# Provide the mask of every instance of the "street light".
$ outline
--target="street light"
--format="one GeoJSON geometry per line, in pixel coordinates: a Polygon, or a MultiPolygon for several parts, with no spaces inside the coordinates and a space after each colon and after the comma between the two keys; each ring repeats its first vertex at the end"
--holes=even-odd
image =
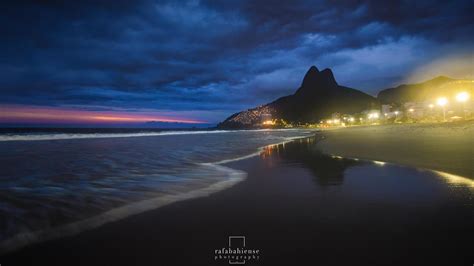
{"type": "Polygon", "coordinates": [[[437,99],[437,104],[441,106],[445,106],[448,102],[447,98],[443,97],[441,97],[437,99]]]}
{"type": "Polygon", "coordinates": [[[398,120],[398,117],[399,111],[394,111],[395,117],[396,117],[395,120],[398,120]]]}
{"type": "Polygon", "coordinates": [[[371,119],[378,119],[379,118],[379,114],[377,113],[370,113],[369,115],[368,113],[368,118],[371,119]]]}
{"type": "Polygon", "coordinates": [[[461,92],[456,95],[456,100],[460,102],[466,102],[469,98],[470,97],[469,93],[465,92],[461,92]]]}
{"type": "Polygon", "coordinates": [[[437,104],[442,107],[443,113],[443,121],[446,121],[445,110],[445,106],[448,102],[447,98],[443,97],[441,97],[437,99],[437,104]]]}
{"type": "Polygon", "coordinates": [[[469,93],[465,92],[461,92],[456,95],[456,100],[462,104],[462,109],[464,117],[465,119],[466,117],[465,106],[465,102],[467,102],[468,101],[470,96],[469,93]]]}

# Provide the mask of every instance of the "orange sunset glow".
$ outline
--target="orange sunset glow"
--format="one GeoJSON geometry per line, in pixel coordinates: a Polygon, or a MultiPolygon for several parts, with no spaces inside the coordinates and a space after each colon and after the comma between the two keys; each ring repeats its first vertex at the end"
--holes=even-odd
{"type": "Polygon", "coordinates": [[[0,106],[0,122],[5,123],[15,122],[30,123],[70,123],[74,124],[95,123],[144,123],[152,121],[176,123],[207,123],[204,121],[185,118],[177,116],[163,115],[158,112],[131,112],[109,111],[95,111],[81,110],[69,108],[51,107],[21,106],[19,105],[11,105],[7,106],[0,106]]]}

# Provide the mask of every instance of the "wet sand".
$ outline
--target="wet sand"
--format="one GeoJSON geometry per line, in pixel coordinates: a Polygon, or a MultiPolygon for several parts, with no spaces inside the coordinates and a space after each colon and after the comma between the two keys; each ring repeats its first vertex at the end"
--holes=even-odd
{"type": "Polygon", "coordinates": [[[260,250],[259,260],[247,260],[245,265],[473,265],[472,248],[474,214],[473,185],[454,183],[433,173],[400,166],[336,158],[324,155],[316,149],[315,138],[309,138],[282,145],[269,146],[260,156],[230,163],[226,166],[246,171],[249,178],[233,187],[206,197],[176,203],[157,209],[126,218],[77,235],[30,246],[0,258],[1,265],[229,265],[228,260],[215,259],[215,249],[228,248],[228,236],[245,236],[247,248],[260,250]]]}
{"type": "Polygon", "coordinates": [[[331,130],[327,130],[322,133],[326,138],[317,145],[321,150],[329,154],[391,162],[417,167],[437,170],[474,179],[474,121],[464,121],[452,123],[420,124],[410,124],[350,127],[331,130]]]}

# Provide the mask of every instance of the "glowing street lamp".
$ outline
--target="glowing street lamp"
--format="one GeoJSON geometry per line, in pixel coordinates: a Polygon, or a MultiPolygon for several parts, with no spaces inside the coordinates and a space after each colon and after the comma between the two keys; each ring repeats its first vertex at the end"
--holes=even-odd
{"type": "Polygon", "coordinates": [[[456,99],[457,101],[462,103],[462,107],[464,116],[466,118],[465,108],[464,103],[468,101],[470,97],[469,93],[465,92],[461,92],[456,95],[456,99]]]}
{"type": "Polygon", "coordinates": [[[398,118],[399,111],[394,111],[395,116],[395,120],[399,119],[398,118]]]}
{"type": "Polygon", "coordinates": [[[441,97],[437,99],[437,104],[442,107],[443,113],[443,121],[446,121],[445,110],[445,106],[448,102],[447,98],[443,97],[441,97]]]}
{"type": "Polygon", "coordinates": [[[275,125],[275,121],[269,120],[267,120],[263,122],[263,125],[275,125]]]}
{"type": "Polygon", "coordinates": [[[379,118],[379,114],[377,113],[370,113],[369,115],[368,113],[368,118],[371,119],[378,119],[379,118]]]}
{"type": "Polygon", "coordinates": [[[440,106],[445,106],[448,102],[447,98],[443,97],[441,97],[437,99],[437,104],[440,106]]]}
{"type": "Polygon", "coordinates": [[[470,97],[469,93],[465,92],[461,92],[456,95],[456,100],[460,102],[466,102],[470,97]]]}

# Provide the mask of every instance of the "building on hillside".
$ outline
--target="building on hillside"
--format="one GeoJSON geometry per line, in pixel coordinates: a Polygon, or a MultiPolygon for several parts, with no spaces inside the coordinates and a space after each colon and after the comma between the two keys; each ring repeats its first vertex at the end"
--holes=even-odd
{"type": "Polygon", "coordinates": [[[261,121],[263,123],[268,122],[266,121],[271,121],[272,119],[272,115],[269,113],[264,113],[260,115],[261,121]]]}

